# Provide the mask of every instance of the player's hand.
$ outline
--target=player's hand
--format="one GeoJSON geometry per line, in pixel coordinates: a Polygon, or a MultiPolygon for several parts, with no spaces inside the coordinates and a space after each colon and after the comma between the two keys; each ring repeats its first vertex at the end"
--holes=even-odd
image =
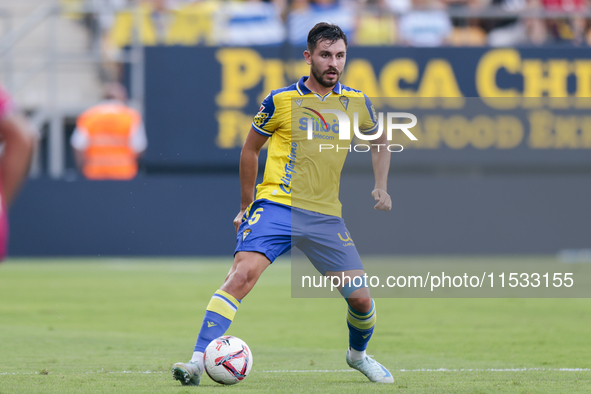
{"type": "Polygon", "coordinates": [[[244,213],[245,213],[246,209],[242,210],[238,213],[233,222],[236,230],[236,233],[238,233],[239,226],[241,225],[244,213]]]}
{"type": "Polygon", "coordinates": [[[374,209],[384,211],[390,211],[392,207],[392,203],[390,195],[384,190],[380,189],[375,189],[372,191],[372,195],[377,202],[375,206],[374,205],[374,209]]]}

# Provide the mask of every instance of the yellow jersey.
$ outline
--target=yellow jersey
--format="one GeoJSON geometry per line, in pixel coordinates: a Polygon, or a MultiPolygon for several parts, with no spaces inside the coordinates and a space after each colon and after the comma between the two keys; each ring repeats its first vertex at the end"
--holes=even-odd
{"type": "Polygon", "coordinates": [[[252,124],[253,129],[259,133],[270,138],[263,180],[257,187],[256,199],[267,199],[271,201],[328,215],[341,217],[342,206],[339,200],[339,188],[342,169],[348,152],[350,152],[354,123],[362,134],[372,134],[378,129],[378,122],[375,110],[371,102],[362,92],[337,83],[332,91],[323,96],[309,90],[304,83],[308,77],[302,77],[298,82],[288,87],[272,91],[264,100],[252,124]],[[349,139],[340,132],[338,114],[327,112],[335,110],[345,114],[350,121],[349,139]]]}

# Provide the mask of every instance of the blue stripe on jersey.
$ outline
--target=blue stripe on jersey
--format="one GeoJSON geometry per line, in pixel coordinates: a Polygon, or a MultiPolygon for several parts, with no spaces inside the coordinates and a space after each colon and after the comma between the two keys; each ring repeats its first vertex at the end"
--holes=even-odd
{"type": "Polygon", "coordinates": [[[260,109],[253,122],[253,126],[259,131],[264,131],[270,135],[273,131],[264,130],[264,127],[269,121],[275,113],[275,106],[273,98],[273,90],[263,101],[260,109]],[[255,125],[255,121],[256,121],[257,117],[261,116],[262,113],[268,115],[257,125],[255,125]]]}
{"type": "Polygon", "coordinates": [[[366,110],[368,111],[370,118],[374,125],[374,126],[369,129],[359,131],[363,134],[371,134],[375,132],[377,130],[378,126],[378,119],[377,119],[373,105],[368,97],[364,94],[366,110]]]}
{"type": "Polygon", "coordinates": [[[262,135],[268,137],[269,137],[273,134],[270,132],[268,132],[255,125],[253,121],[252,126],[252,128],[257,132],[262,135]]]}

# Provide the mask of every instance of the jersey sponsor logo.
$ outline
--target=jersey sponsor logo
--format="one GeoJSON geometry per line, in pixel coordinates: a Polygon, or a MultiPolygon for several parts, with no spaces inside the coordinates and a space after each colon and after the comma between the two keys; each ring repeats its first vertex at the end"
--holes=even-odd
{"type": "Polygon", "coordinates": [[[284,166],[284,174],[280,180],[284,183],[279,185],[280,189],[287,194],[291,194],[291,188],[292,174],[296,173],[294,170],[295,165],[295,161],[297,157],[297,143],[292,141],[290,151],[286,158],[290,161],[284,166]]]}
{"type": "Polygon", "coordinates": [[[333,124],[329,125],[324,117],[318,112],[308,107],[303,107],[311,112],[303,112],[310,117],[303,117],[299,119],[299,130],[308,131],[309,135],[312,134],[312,138],[334,140],[335,137],[326,133],[332,132],[338,135],[339,131],[339,125],[336,118],[333,120],[333,124]]]}
{"type": "Polygon", "coordinates": [[[320,130],[324,131],[328,131],[329,130],[328,125],[326,121],[322,115],[317,111],[309,107],[303,107],[313,113],[305,112],[304,113],[304,114],[309,115],[316,123],[320,129],[320,130]]]}
{"type": "MultiPolygon", "coordinates": [[[[386,127],[384,125],[384,113],[380,112],[378,116],[375,112],[372,104],[372,116],[378,119],[377,124],[374,122],[371,130],[377,127],[377,131],[368,135],[360,130],[359,119],[360,117],[358,112],[353,112],[353,125],[348,114],[342,111],[333,109],[322,109],[320,112],[324,114],[334,114],[338,120],[338,132],[340,140],[351,140],[351,124],[355,135],[362,140],[377,140],[386,128],[387,133],[387,139],[392,141],[392,130],[399,129],[404,132],[409,139],[415,141],[418,139],[408,130],[417,124],[417,120],[416,116],[410,113],[400,113],[386,112],[386,127]],[[411,123],[394,123],[395,119],[410,119],[411,123]]],[[[308,127],[308,139],[310,140],[314,138],[312,129],[308,127]]]]}
{"type": "Polygon", "coordinates": [[[303,99],[295,99],[295,101],[299,108],[300,106],[301,108],[301,105],[303,101],[303,99]]]}

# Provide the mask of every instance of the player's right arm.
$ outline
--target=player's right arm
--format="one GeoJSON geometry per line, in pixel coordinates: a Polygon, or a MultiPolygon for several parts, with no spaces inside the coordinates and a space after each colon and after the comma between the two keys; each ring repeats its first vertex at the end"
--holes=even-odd
{"type": "Polygon", "coordinates": [[[249,205],[254,201],[256,178],[257,178],[259,157],[260,151],[269,137],[263,135],[251,128],[242,149],[240,160],[240,172],[241,200],[240,211],[233,221],[237,232],[239,227],[242,222],[242,218],[249,205]]]}

